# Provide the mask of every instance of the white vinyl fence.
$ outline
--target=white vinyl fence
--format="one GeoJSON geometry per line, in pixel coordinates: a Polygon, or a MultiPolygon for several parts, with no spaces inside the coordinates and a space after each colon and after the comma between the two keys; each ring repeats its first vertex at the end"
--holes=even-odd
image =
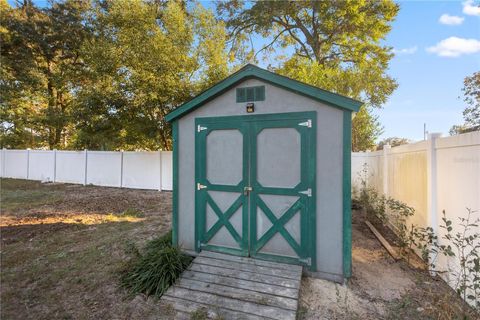
{"type": "Polygon", "coordinates": [[[146,152],[132,152],[122,151],[118,152],[102,151],[87,151],[29,150],[12,150],[2,149],[0,159],[0,176],[7,178],[13,178],[55,182],[73,183],[77,184],[145,189],[164,190],[172,190],[172,151],[146,152]]]}
{"type": "MultiPolygon", "coordinates": [[[[415,214],[409,222],[422,227],[431,226],[440,238],[446,233],[442,227],[442,212],[445,211],[447,219],[451,220],[454,225],[454,233],[460,230],[459,223],[459,218],[467,218],[467,208],[477,211],[475,217],[480,217],[480,131],[465,134],[442,138],[437,134],[430,134],[426,141],[391,148],[387,146],[381,151],[362,153],[352,153],[352,179],[353,195],[360,190],[362,178],[366,180],[368,186],[373,188],[389,197],[399,200],[415,208],[415,214]]],[[[437,263],[437,270],[458,270],[459,262],[457,258],[441,258],[437,263]]],[[[445,280],[455,287],[453,272],[443,274],[445,280]]],[[[446,244],[446,240],[442,239],[440,244],[446,244]]]]}

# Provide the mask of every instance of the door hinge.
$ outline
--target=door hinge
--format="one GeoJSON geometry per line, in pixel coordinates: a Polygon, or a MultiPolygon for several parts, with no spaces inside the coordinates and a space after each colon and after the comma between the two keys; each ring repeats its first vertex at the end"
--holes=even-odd
{"type": "Polygon", "coordinates": [[[311,128],[312,126],[312,120],[308,119],[310,120],[305,121],[307,122],[302,122],[297,125],[303,126],[307,126],[305,127],[311,128]]]}
{"type": "Polygon", "coordinates": [[[310,257],[303,259],[299,259],[299,261],[309,266],[311,266],[311,258],[310,257]]]}
{"type": "Polygon", "coordinates": [[[299,193],[307,195],[309,197],[313,196],[312,195],[312,191],[311,188],[306,189],[308,190],[303,191],[299,191],[299,193]]]}
{"type": "Polygon", "coordinates": [[[207,188],[207,186],[205,185],[203,185],[199,183],[197,183],[197,190],[199,190],[207,188]]]}
{"type": "Polygon", "coordinates": [[[207,127],[202,127],[201,125],[197,125],[197,132],[200,132],[204,130],[207,130],[207,127]]]}

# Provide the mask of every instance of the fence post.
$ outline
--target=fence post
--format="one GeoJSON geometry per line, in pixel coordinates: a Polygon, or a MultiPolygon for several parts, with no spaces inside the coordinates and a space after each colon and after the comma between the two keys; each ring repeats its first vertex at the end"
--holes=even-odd
{"type": "Polygon", "coordinates": [[[57,182],[56,181],[56,170],[57,154],[57,149],[53,149],[53,183],[57,182]]]}
{"type": "Polygon", "coordinates": [[[159,152],[159,186],[158,191],[162,191],[162,152],[161,150],[157,151],[159,152]]]}
{"type": "Polygon", "coordinates": [[[120,152],[120,158],[121,156],[120,161],[120,188],[124,187],[123,186],[123,168],[124,152],[122,149],[120,152]]]}
{"type": "Polygon", "coordinates": [[[388,176],[389,172],[388,163],[388,154],[391,148],[390,144],[385,144],[383,147],[383,192],[386,198],[390,197],[389,196],[389,192],[388,187],[389,183],[388,176]]]}
{"type": "Polygon", "coordinates": [[[87,183],[87,174],[88,158],[88,150],[86,149],[84,149],[84,165],[85,163],[84,172],[84,185],[88,184],[87,183]]]}
{"type": "Polygon", "coordinates": [[[27,165],[26,178],[28,181],[29,177],[29,170],[30,154],[30,148],[28,148],[26,149],[27,155],[27,165]]]}
{"type": "Polygon", "coordinates": [[[5,163],[6,157],[6,148],[4,148],[6,147],[2,148],[2,167],[0,169],[2,178],[3,177],[5,177],[6,173],[6,167],[5,163]]]}
{"type": "MultiPolygon", "coordinates": [[[[441,133],[429,133],[427,140],[426,150],[427,188],[427,227],[431,227],[435,235],[437,235],[438,229],[438,222],[437,215],[438,217],[437,206],[437,164],[436,143],[436,139],[441,137],[441,133]]],[[[428,259],[430,263],[434,258],[432,252],[428,259]]]]}

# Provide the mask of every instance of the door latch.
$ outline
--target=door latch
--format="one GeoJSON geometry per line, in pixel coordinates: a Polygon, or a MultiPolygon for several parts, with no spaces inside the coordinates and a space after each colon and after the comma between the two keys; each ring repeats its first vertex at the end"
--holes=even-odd
{"type": "Polygon", "coordinates": [[[308,190],[303,191],[299,191],[300,194],[303,194],[308,196],[309,197],[313,196],[312,195],[312,191],[311,188],[306,189],[308,190]]]}
{"type": "Polygon", "coordinates": [[[197,190],[199,190],[207,188],[207,186],[205,185],[203,185],[199,183],[197,183],[197,190]]]}
{"type": "Polygon", "coordinates": [[[244,195],[249,195],[250,192],[253,191],[253,188],[249,186],[245,187],[244,188],[244,195]]]}

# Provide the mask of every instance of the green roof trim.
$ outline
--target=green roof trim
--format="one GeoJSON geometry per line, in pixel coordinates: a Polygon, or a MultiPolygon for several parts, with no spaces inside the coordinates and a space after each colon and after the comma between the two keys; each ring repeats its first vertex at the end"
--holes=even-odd
{"type": "Polygon", "coordinates": [[[175,109],[165,116],[166,121],[170,122],[183,116],[199,107],[230,88],[239,82],[251,78],[256,78],[293,92],[316,100],[337,108],[357,112],[363,103],[359,101],[334,93],[279,75],[251,64],[247,65],[215,85],[204,91],[189,101],[175,109]]]}

